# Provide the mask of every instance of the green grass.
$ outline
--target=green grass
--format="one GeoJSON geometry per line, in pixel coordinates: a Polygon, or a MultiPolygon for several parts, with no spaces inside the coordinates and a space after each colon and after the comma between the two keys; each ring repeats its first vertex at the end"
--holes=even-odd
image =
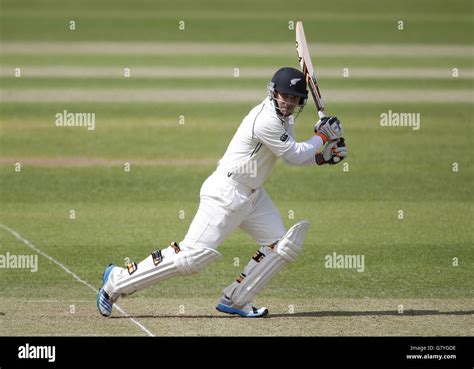
{"type": "MultiPolygon", "coordinates": [[[[367,201],[343,197],[337,201],[316,201],[311,198],[300,200],[298,196],[290,201],[275,188],[273,181],[266,187],[279,208],[288,227],[294,222],[287,217],[289,210],[293,211],[297,219],[308,219],[312,223],[302,256],[294,264],[279,275],[263,296],[318,298],[370,297],[377,298],[473,298],[472,290],[467,287],[472,276],[473,261],[469,249],[471,234],[466,216],[473,209],[462,200],[417,201],[387,200],[385,196],[367,201]],[[324,257],[334,252],[341,254],[357,254],[365,256],[365,270],[362,274],[352,270],[333,270],[324,268],[324,257]],[[340,223],[342,218],[345,223],[335,232],[328,231],[328,225],[340,223]],[[396,219],[399,208],[405,210],[405,220],[396,219]],[[460,258],[460,267],[452,266],[452,257],[460,258]]],[[[87,281],[98,286],[101,267],[111,261],[120,264],[126,256],[138,261],[154,249],[164,247],[170,240],[182,238],[197,206],[199,183],[209,170],[191,171],[188,167],[186,175],[176,170],[136,170],[133,176],[110,170],[79,170],[38,169],[42,174],[26,172],[24,181],[15,181],[15,186],[21,194],[17,201],[5,203],[1,214],[1,221],[14,229],[21,230],[21,234],[50,255],[61,261],[87,281]],[[25,183],[33,174],[38,185],[34,190],[18,183],[25,183]],[[70,209],[76,210],[76,220],[68,219],[70,209]],[[186,218],[180,221],[178,213],[184,209],[186,218]],[[153,194],[150,183],[161,189],[153,194]]],[[[219,249],[226,257],[196,277],[166,282],[145,293],[150,297],[183,297],[214,296],[241,271],[233,265],[235,256],[244,264],[257,246],[243,233],[238,231],[219,249]]],[[[41,257],[40,268],[34,275],[36,281],[31,280],[24,270],[9,272],[1,282],[8,296],[25,296],[32,284],[37,285],[35,297],[59,297],[63,292],[53,286],[67,286],[70,282],[69,277],[41,257]],[[19,279],[27,283],[13,283],[19,279]]],[[[19,243],[10,235],[2,232],[2,251],[32,253],[25,246],[19,243]]],[[[78,296],[87,295],[85,288],[78,296]]],[[[9,183],[4,174],[1,181],[9,183]]]]}
{"type": "Polygon", "coordinates": [[[288,22],[298,20],[306,21],[308,32],[316,31],[320,38],[332,42],[353,42],[470,43],[472,39],[472,19],[466,16],[472,9],[472,3],[464,0],[451,2],[448,7],[444,1],[418,1],[414,3],[408,0],[396,2],[384,1],[361,1],[355,5],[348,0],[328,3],[297,1],[288,6],[282,2],[264,1],[257,3],[247,1],[238,3],[211,1],[199,2],[199,6],[190,0],[170,3],[163,1],[152,2],[108,1],[89,1],[76,4],[72,1],[24,2],[20,6],[12,1],[4,1],[2,7],[5,12],[2,18],[2,38],[12,40],[58,40],[69,41],[86,40],[155,41],[159,40],[174,41],[242,41],[250,39],[257,42],[279,42],[289,35],[288,22]],[[71,18],[77,22],[76,31],[70,31],[68,27],[71,18]],[[404,31],[397,31],[398,19],[406,22],[404,31]],[[184,31],[178,30],[178,23],[181,19],[187,23],[184,31]],[[134,11],[137,16],[129,17],[134,11]],[[341,17],[346,11],[350,14],[341,17]],[[120,32],[115,31],[119,24],[120,32]],[[36,15],[34,9],[39,9],[36,15]]]}
{"type": "MultiPolygon", "coordinates": [[[[473,262],[470,246],[472,241],[472,165],[469,161],[470,134],[459,135],[460,131],[469,132],[470,107],[459,103],[450,112],[428,105],[415,107],[422,115],[422,128],[418,131],[380,127],[376,118],[383,106],[333,106],[345,117],[350,151],[349,172],[343,172],[341,166],[332,168],[291,168],[278,164],[266,187],[278,207],[288,227],[295,221],[288,219],[289,210],[293,211],[298,219],[309,219],[312,224],[303,256],[277,279],[266,293],[270,296],[308,297],[437,298],[473,297],[472,290],[468,288],[473,262]],[[332,270],[324,268],[324,256],[333,252],[366,255],[366,269],[363,274],[350,270],[332,270]],[[457,131],[446,130],[446,122],[456,120],[457,131]],[[451,167],[454,161],[459,162],[461,171],[453,174],[451,167]],[[460,258],[460,267],[452,267],[452,257],[460,258]],[[405,220],[396,218],[400,208],[405,212],[405,220]],[[448,143],[456,140],[456,150],[448,143]]],[[[126,255],[138,261],[154,248],[164,247],[172,239],[182,239],[196,209],[200,184],[215,167],[134,167],[126,174],[120,166],[108,168],[48,168],[24,166],[21,173],[15,173],[12,165],[1,168],[2,191],[0,219],[59,260],[63,260],[88,281],[96,281],[103,265],[111,260],[119,264],[126,255]],[[69,209],[75,209],[78,215],[74,221],[68,219],[69,209]],[[185,210],[186,220],[178,219],[179,210],[185,210]],[[86,266],[81,255],[88,255],[86,266]]],[[[195,114],[189,125],[164,127],[149,123],[158,108],[163,119],[177,107],[173,106],[144,106],[121,107],[111,110],[102,130],[74,133],[44,125],[37,129],[17,131],[12,127],[4,130],[2,152],[11,156],[39,156],[44,155],[124,157],[124,148],[129,158],[220,157],[238,122],[232,122],[232,117],[244,106],[214,111],[215,117],[205,120],[206,107],[187,107],[195,114]]],[[[232,265],[235,256],[245,260],[256,246],[245,234],[238,232],[221,246],[225,258],[200,276],[179,283],[167,282],[149,293],[169,297],[217,293],[240,270],[232,265]]],[[[45,296],[50,296],[49,288],[58,282],[58,276],[47,268],[41,278],[45,296]]],[[[5,252],[21,246],[11,235],[3,234],[5,252]]],[[[33,128],[30,112],[24,110],[16,119],[33,128]]],[[[306,113],[297,127],[299,132],[306,132],[311,117],[306,113]]],[[[42,105],[36,120],[41,123],[47,114],[48,106],[42,105]]],[[[12,296],[28,290],[21,284],[9,291],[12,296]]],[[[4,114],[13,114],[16,105],[4,106],[4,114]]],[[[5,286],[11,283],[11,276],[2,281],[5,286]]],[[[108,105],[97,105],[98,110],[106,109],[108,105]]],[[[405,105],[406,110],[416,109],[405,105]]]]}
{"type": "MultiPolygon", "coordinates": [[[[206,104],[198,106],[191,104],[126,104],[114,107],[107,104],[4,104],[2,108],[3,116],[1,142],[3,156],[90,156],[125,159],[220,158],[243,117],[251,107],[247,104],[206,104]],[[96,112],[96,128],[93,132],[80,127],[68,128],[55,126],[55,114],[64,110],[71,112],[96,112]],[[179,125],[179,115],[185,116],[185,125],[179,125]]],[[[459,131],[468,133],[472,131],[468,120],[472,113],[472,107],[466,104],[455,104],[447,111],[443,106],[397,104],[365,104],[353,105],[328,104],[328,111],[335,111],[345,124],[346,134],[351,141],[351,153],[357,165],[363,165],[367,167],[387,165],[398,162],[418,168],[428,160],[428,166],[450,167],[450,160],[468,164],[468,156],[471,140],[469,134],[459,135],[459,131]],[[380,114],[389,111],[420,113],[421,127],[420,131],[413,131],[410,127],[398,128],[380,126],[380,114]],[[462,156],[450,155],[451,149],[447,140],[456,140],[456,146],[462,156]],[[415,152],[423,147],[419,160],[412,162],[413,158],[404,154],[415,152]],[[445,130],[447,121],[456,122],[457,130],[445,130]],[[448,149],[442,157],[440,149],[448,149]],[[379,145],[372,145],[375,136],[379,145]]],[[[296,132],[301,140],[310,137],[314,123],[314,108],[310,104],[296,124],[296,132]]]]}

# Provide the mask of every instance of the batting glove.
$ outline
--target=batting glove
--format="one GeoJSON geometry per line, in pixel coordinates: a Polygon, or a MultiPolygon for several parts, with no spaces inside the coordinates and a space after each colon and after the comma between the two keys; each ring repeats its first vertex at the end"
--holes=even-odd
{"type": "Polygon", "coordinates": [[[316,125],[314,130],[316,135],[322,138],[324,143],[330,141],[337,140],[343,137],[343,133],[342,124],[335,115],[334,116],[326,117],[322,118],[316,125]]]}
{"type": "Polygon", "coordinates": [[[339,138],[341,139],[328,142],[324,147],[322,151],[316,154],[316,164],[321,165],[328,164],[333,165],[338,163],[347,157],[347,149],[344,138],[339,138]]]}

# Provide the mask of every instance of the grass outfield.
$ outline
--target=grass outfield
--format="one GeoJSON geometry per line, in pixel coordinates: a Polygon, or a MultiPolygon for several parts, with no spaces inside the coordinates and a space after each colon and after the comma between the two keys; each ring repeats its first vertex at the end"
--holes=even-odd
{"type": "MultiPolygon", "coordinates": [[[[242,118],[256,103],[233,102],[179,103],[31,102],[0,102],[0,225],[0,254],[31,255],[40,252],[38,270],[0,268],[0,335],[169,335],[410,336],[469,336],[474,334],[474,278],[473,224],[472,103],[403,100],[404,88],[426,96],[435,91],[472,93],[473,65],[469,52],[472,48],[472,3],[465,1],[400,1],[366,1],[305,4],[304,14],[296,1],[293,11],[281,2],[238,2],[239,6],[205,1],[198,10],[188,2],[135,2],[133,11],[124,0],[93,2],[1,2],[2,43],[13,48],[0,54],[1,94],[16,91],[64,91],[124,90],[132,92],[144,90],[169,91],[170,95],[186,90],[258,90],[265,96],[268,71],[283,65],[297,66],[289,20],[303,19],[307,37],[313,43],[357,45],[355,55],[341,46],[335,55],[314,53],[315,64],[327,73],[319,76],[323,94],[326,89],[399,92],[402,97],[398,103],[381,103],[363,99],[362,103],[326,101],[327,111],[338,115],[343,122],[350,155],[343,167],[295,168],[278,163],[264,187],[276,204],[287,228],[302,218],[311,222],[302,255],[274,279],[255,301],[271,309],[269,319],[249,320],[223,316],[214,310],[222,289],[238,275],[258,246],[244,233],[238,230],[219,248],[224,257],[197,276],[169,280],[118,302],[129,316],[116,311],[111,319],[103,319],[96,310],[95,299],[105,265],[110,262],[122,264],[125,256],[137,262],[151,252],[183,238],[198,206],[200,186],[224,152],[242,118]],[[174,42],[188,45],[176,55],[143,50],[134,55],[118,48],[116,53],[52,51],[59,41],[74,45],[74,41],[99,42],[174,42]],[[55,114],[63,111],[96,113],[96,129],[55,127],[55,114]],[[420,129],[380,126],[380,115],[389,111],[420,114],[420,129]],[[133,68],[195,68],[191,78],[133,76],[133,68]],[[364,255],[364,270],[325,268],[326,255],[364,255]],[[196,51],[193,43],[214,43],[208,47],[235,46],[224,55],[196,51]],[[374,72],[370,77],[341,77],[345,67],[374,72]],[[31,45],[50,41],[52,49],[19,51],[17,42],[31,45]],[[393,45],[394,50],[370,57],[366,52],[382,45],[393,45]],[[198,75],[201,68],[229,71],[229,76],[198,75]],[[83,68],[95,77],[68,76],[69,68],[83,68]],[[377,71],[401,69],[391,77],[377,77],[377,71]],[[266,45],[283,46],[271,55],[263,53],[266,45]],[[248,44],[262,45],[263,51],[253,55],[249,48],[248,44]],[[120,74],[124,67],[132,67],[132,77],[125,79],[120,74]],[[77,19],[77,31],[66,30],[69,19],[77,19]],[[242,68],[242,78],[231,77],[235,67],[242,68]],[[186,31],[178,31],[179,19],[186,19],[186,31]],[[397,20],[405,20],[405,30],[397,31],[397,20]],[[100,75],[108,70],[119,71],[119,76],[100,75]],[[16,67],[22,68],[21,79],[13,76],[16,67]],[[123,171],[125,162],[132,163],[130,172],[123,171]],[[459,77],[452,77],[453,68],[459,68],[459,77]],[[417,44],[431,47],[416,52],[417,44]],[[431,67],[443,75],[426,73],[431,67]],[[252,71],[257,77],[245,76],[245,70],[252,71]],[[29,71],[46,74],[32,77],[29,71]]],[[[311,100],[295,125],[299,140],[310,137],[316,116],[311,100]]]]}
{"type": "Polygon", "coordinates": [[[308,3],[303,0],[293,2],[290,8],[287,3],[268,0],[255,3],[249,0],[238,2],[201,1],[197,3],[187,0],[170,3],[163,1],[146,1],[134,2],[132,8],[129,1],[85,1],[80,3],[57,1],[47,1],[48,9],[44,6],[46,2],[29,1],[28,5],[10,0],[4,2],[3,37],[13,40],[84,40],[155,41],[159,40],[172,41],[240,41],[279,42],[288,34],[288,21],[298,19],[306,21],[308,33],[317,33],[321,39],[331,42],[387,42],[460,43],[459,36],[468,40],[469,36],[463,32],[472,25],[472,18],[467,16],[473,5],[467,0],[451,1],[448,7],[444,0],[431,1],[427,0],[414,2],[407,0],[394,3],[388,0],[380,1],[364,0],[355,5],[350,1],[308,3]],[[77,22],[76,33],[62,32],[72,18],[77,22]],[[394,32],[398,20],[404,20],[406,24],[405,34],[394,32]],[[178,27],[180,19],[185,22],[185,31],[180,31],[178,27]]]}

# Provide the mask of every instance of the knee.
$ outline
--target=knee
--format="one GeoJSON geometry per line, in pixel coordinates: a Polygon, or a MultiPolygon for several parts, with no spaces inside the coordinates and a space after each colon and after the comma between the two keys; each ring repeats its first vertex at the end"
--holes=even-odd
{"type": "Polygon", "coordinates": [[[304,240],[309,224],[307,221],[301,221],[293,226],[278,243],[274,248],[274,251],[286,261],[290,262],[294,261],[301,252],[303,245],[304,240]]]}
{"type": "Polygon", "coordinates": [[[176,255],[175,262],[175,266],[179,274],[184,276],[196,274],[203,270],[208,264],[217,259],[222,255],[219,252],[213,249],[192,249],[180,250],[176,255]]]}

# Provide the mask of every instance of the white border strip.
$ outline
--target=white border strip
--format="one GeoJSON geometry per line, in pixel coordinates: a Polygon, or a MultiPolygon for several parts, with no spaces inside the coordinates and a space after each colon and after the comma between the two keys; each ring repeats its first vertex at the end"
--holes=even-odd
{"type": "MultiPolygon", "coordinates": [[[[76,274],[70,270],[65,266],[56,260],[39,249],[29,241],[21,236],[15,231],[4,225],[0,223],[0,227],[4,229],[16,237],[16,238],[24,243],[34,251],[43,256],[58,266],[62,269],[68,274],[72,276],[75,280],[83,284],[95,292],[97,292],[97,289],[87,282],[83,280],[76,274]]],[[[122,314],[130,319],[134,323],[143,331],[148,335],[154,337],[154,334],[139,322],[133,318],[129,316],[129,314],[117,304],[113,304],[122,314]]]]}

